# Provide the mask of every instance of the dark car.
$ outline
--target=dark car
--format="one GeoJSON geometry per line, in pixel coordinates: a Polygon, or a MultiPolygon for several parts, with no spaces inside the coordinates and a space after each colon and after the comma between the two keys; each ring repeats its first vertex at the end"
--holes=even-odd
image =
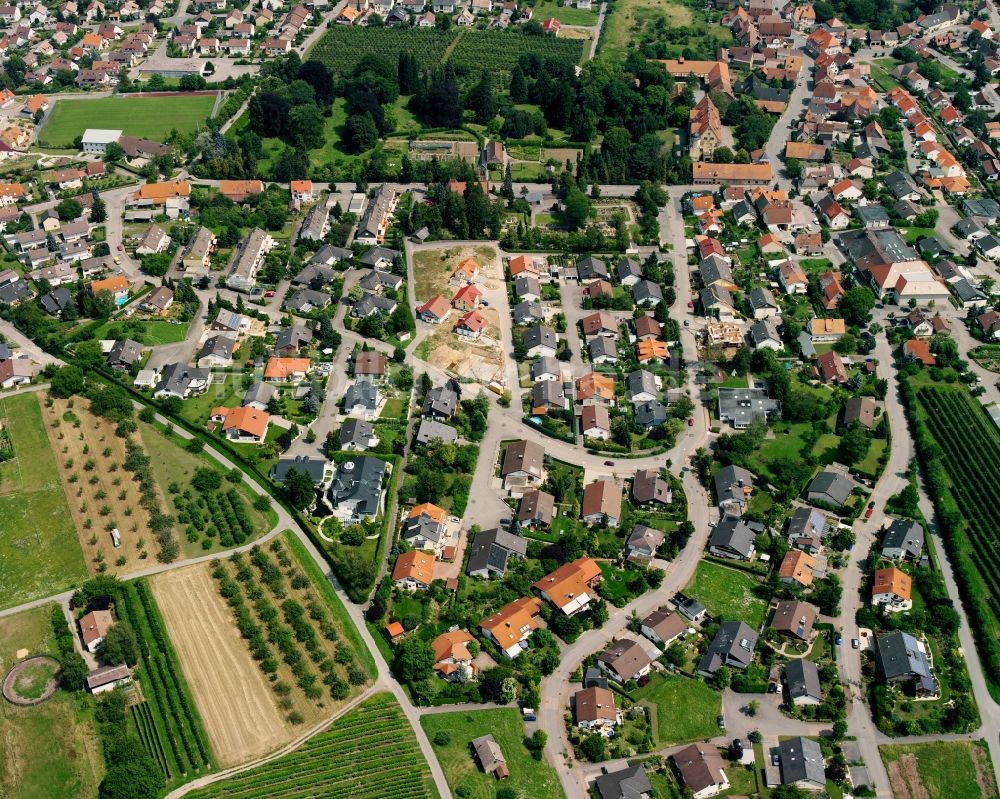
{"type": "Polygon", "coordinates": [[[608,460],[607,459],[604,463],[605,466],[613,466],[616,464],[612,461],[608,460]]]}
{"type": "Polygon", "coordinates": [[[717,715],[717,724],[720,729],[725,730],[726,726],[725,720],[723,715],[717,715]]]}

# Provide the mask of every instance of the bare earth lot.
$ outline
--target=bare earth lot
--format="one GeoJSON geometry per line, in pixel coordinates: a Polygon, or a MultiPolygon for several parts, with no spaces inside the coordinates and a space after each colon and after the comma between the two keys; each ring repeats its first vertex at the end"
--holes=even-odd
{"type": "Polygon", "coordinates": [[[450,300],[459,287],[449,282],[454,271],[460,263],[469,258],[475,259],[480,268],[480,283],[487,288],[497,288],[502,280],[502,272],[496,247],[492,245],[477,245],[469,244],[417,249],[413,254],[415,302],[425,302],[435,295],[440,294],[450,300]]]}
{"type": "Polygon", "coordinates": [[[277,706],[275,695],[250,655],[233,622],[230,609],[220,595],[210,574],[208,563],[158,575],[151,582],[154,594],[205,726],[212,746],[222,768],[244,762],[276,749],[292,737],[291,726],[286,724],[277,706]]]}

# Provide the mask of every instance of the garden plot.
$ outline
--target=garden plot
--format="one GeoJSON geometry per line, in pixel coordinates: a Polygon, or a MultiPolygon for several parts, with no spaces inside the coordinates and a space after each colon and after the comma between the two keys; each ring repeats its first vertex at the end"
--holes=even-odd
{"type": "Polygon", "coordinates": [[[147,548],[156,548],[149,530],[149,512],[139,503],[139,487],[132,474],[121,467],[126,457],[125,439],[115,434],[115,423],[90,413],[83,399],[70,400],[53,397],[51,406],[42,402],[46,430],[67,492],[70,508],[88,568],[92,575],[107,569],[125,575],[149,565],[147,548]],[[116,532],[121,546],[115,546],[112,530],[116,532]]]}

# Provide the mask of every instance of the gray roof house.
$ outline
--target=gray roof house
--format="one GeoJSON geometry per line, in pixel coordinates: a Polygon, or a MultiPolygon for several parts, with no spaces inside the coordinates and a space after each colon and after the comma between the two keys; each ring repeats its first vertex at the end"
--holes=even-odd
{"type": "Polygon", "coordinates": [[[65,309],[74,304],[73,296],[66,287],[61,286],[52,290],[41,297],[40,301],[44,310],[51,315],[56,316],[61,314],[65,309]]]}
{"type": "Polygon", "coordinates": [[[719,388],[718,393],[718,415],[720,420],[730,422],[735,429],[746,429],[756,418],[766,421],[779,412],[780,404],[778,400],[768,397],[766,390],[754,388],[719,388]]]}
{"type": "Polygon", "coordinates": [[[237,345],[237,340],[228,336],[218,335],[207,338],[198,356],[198,366],[203,368],[216,366],[222,367],[232,364],[232,357],[237,345]]]}
{"type": "Polygon", "coordinates": [[[116,340],[109,352],[107,358],[108,364],[113,368],[119,370],[127,370],[137,363],[141,359],[142,353],[142,345],[130,339],[116,340]]]}
{"type": "Polygon", "coordinates": [[[918,695],[932,695],[937,693],[937,686],[932,674],[930,664],[925,647],[914,636],[902,631],[896,631],[876,638],[875,654],[878,671],[887,682],[903,682],[912,683],[918,695]]]}
{"type": "Polygon", "coordinates": [[[641,266],[635,259],[629,258],[622,258],[618,263],[615,270],[618,280],[622,285],[627,287],[632,285],[643,277],[641,266]]]}
{"type": "Polygon", "coordinates": [[[804,505],[794,510],[788,524],[787,537],[791,546],[813,552],[818,551],[828,530],[827,516],[815,509],[804,505]]]}
{"type": "Polygon", "coordinates": [[[716,474],[714,480],[714,485],[718,506],[727,513],[741,514],[747,505],[749,494],[752,489],[754,476],[748,469],[734,465],[726,465],[716,474]]]}
{"type": "Polygon", "coordinates": [[[457,440],[458,436],[457,430],[451,426],[442,422],[432,419],[422,419],[416,437],[418,443],[426,445],[434,441],[439,441],[443,443],[453,443],[457,440]]]}
{"type": "Polygon", "coordinates": [[[635,409],[635,421],[637,425],[646,429],[650,429],[658,426],[664,423],[667,419],[667,413],[666,408],[656,399],[636,404],[635,409]]]}
{"type": "Polygon", "coordinates": [[[576,266],[578,277],[580,281],[587,281],[597,279],[601,279],[608,280],[610,276],[606,263],[602,260],[591,256],[582,259],[577,262],[576,266]]]}
{"type": "Polygon", "coordinates": [[[648,799],[652,792],[652,788],[641,762],[615,772],[603,773],[595,779],[595,786],[600,799],[648,799]]]}
{"type": "Polygon", "coordinates": [[[387,315],[392,313],[397,308],[397,302],[393,299],[369,292],[365,292],[362,296],[351,308],[351,317],[362,319],[377,314],[387,315]]]}
{"type": "Polygon", "coordinates": [[[918,523],[912,520],[896,519],[886,530],[882,541],[881,556],[895,560],[902,560],[907,559],[915,561],[919,559],[924,547],[925,536],[923,527],[918,523]]]}
{"type": "Polygon", "coordinates": [[[499,745],[490,733],[472,740],[471,745],[477,759],[486,774],[493,774],[499,778],[508,777],[508,771],[505,759],[499,745]]]}
{"type": "Polygon", "coordinates": [[[818,474],[809,485],[807,494],[809,501],[814,502],[818,501],[825,502],[837,508],[842,507],[850,496],[855,486],[849,478],[837,472],[827,470],[818,474]]]}
{"type": "Polygon", "coordinates": [[[315,309],[321,309],[327,306],[331,301],[331,295],[327,293],[306,288],[301,288],[295,292],[291,298],[285,302],[285,308],[300,313],[307,313],[315,309]]]}
{"type": "Polygon", "coordinates": [[[666,535],[661,531],[642,524],[635,524],[626,542],[625,549],[626,556],[629,561],[648,565],[651,560],[656,557],[657,550],[663,543],[666,535]]]}
{"type": "Polygon", "coordinates": [[[535,357],[548,355],[553,356],[557,353],[558,337],[555,331],[543,325],[534,325],[524,330],[523,341],[529,357],[535,357]]]}
{"type": "Polygon", "coordinates": [[[770,289],[763,287],[759,287],[752,290],[748,295],[748,302],[754,318],[759,320],[777,315],[781,311],[770,289]]]}
{"type": "Polygon", "coordinates": [[[530,365],[530,375],[532,380],[537,381],[558,381],[561,376],[561,369],[558,360],[551,356],[543,356],[533,361],[530,365]]]}
{"type": "Polygon", "coordinates": [[[211,382],[211,371],[206,368],[193,368],[178,362],[164,366],[161,373],[161,378],[154,391],[154,397],[158,399],[170,396],[174,396],[183,399],[194,394],[204,392],[211,382]]]}
{"type": "Polygon", "coordinates": [[[290,355],[298,352],[311,343],[313,337],[311,331],[303,325],[295,324],[280,330],[276,335],[273,351],[275,355],[290,355]]]}
{"type": "Polygon", "coordinates": [[[527,539],[497,528],[478,532],[472,546],[467,571],[470,576],[487,577],[492,573],[504,576],[510,556],[525,557],[527,549],[527,539]]]}
{"type": "Polygon", "coordinates": [[[422,407],[422,413],[425,418],[450,419],[455,415],[459,398],[457,392],[446,386],[431,389],[426,393],[422,407]]]}
{"type": "Polygon", "coordinates": [[[522,301],[513,306],[511,310],[514,322],[519,325],[535,323],[544,320],[545,316],[543,308],[538,302],[522,301]]]}
{"type": "Polygon", "coordinates": [[[387,288],[393,290],[398,289],[403,281],[403,277],[394,273],[378,269],[373,269],[368,272],[358,281],[361,288],[367,291],[378,293],[387,288]]]}
{"type": "Polygon", "coordinates": [[[380,511],[383,484],[389,472],[389,464],[379,459],[365,456],[357,456],[338,464],[329,492],[329,497],[338,517],[353,524],[364,518],[374,519],[380,511]]]}
{"type": "Polygon", "coordinates": [[[752,662],[758,637],[756,632],[742,621],[725,621],[720,624],[716,635],[698,664],[697,673],[710,678],[723,664],[743,670],[752,662]]]}
{"type": "Polygon", "coordinates": [[[382,268],[386,266],[390,266],[396,258],[400,256],[400,252],[395,250],[379,246],[375,246],[368,250],[360,259],[361,264],[367,266],[374,268],[382,268]]]}
{"type": "Polygon", "coordinates": [[[614,339],[604,336],[598,336],[591,339],[588,345],[588,352],[591,362],[598,364],[613,364],[617,362],[618,357],[616,345],[614,339]]]}
{"type": "Polygon", "coordinates": [[[717,283],[730,284],[734,284],[731,264],[719,255],[715,254],[711,254],[698,263],[698,270],[704,286],[708,287],[717,283]]]}
{"type": "Polygon", "coordinates": [[[738,517],[726,515],[717,525],[714,529],[708,543],[709,550],[713,555],[731,559],[748,561],[752,558],[755,551],[754,540],[754,532],[738,517]]]}
{"type": "Polygon", "coordinates": [[[261,382],[255,382],[245,391],[242,401],[242,405],[251,407],[261,410],[266,410],[268,403],[277,391],[277,387],[273,384],[261,382]]]}
{"type": "Polygon", "coordinates": [[[790,660],[785,667],[785,680],[788,696],[796,706],[821,704],[822,700],[821,683],[816,663],[805,658],[790,660]]]}
{"type": "Polygon", "coordinates": [[[631,287],[631,291],[634,303],[639,306],[647,306],[652,307],[663,301],[663,296],[661,288],[658,284],[642,278],[631,287]]]}
{"type": "Polygon", "coordinates": [[[298,456],[280,458],[271,471],[271,479],[277,482],[284,482],[290,469],[294,469],[298,472],[308,474],[316,485],[326,482],[329,463],[325,458],[317,456],[297,455],[298,456]]]}
{"type": "Polygon", "coordinates": [[[778,352],[783,349],[784,345],[777,330],[773,319],[768,318],[763,320],[756,322],[751,326],[749,333],[750,342],[755,350],[763,348],[768,348],[778,352]]]}
{"type": "Polygon", "coordinates": [[[347,388],[344,397],[344,414],[360,414],[364,416],[374,416],[378,408],[379,392],[377,387],[370,379],[359,379],[347,388]]]}
{"type": "Polygon", "coordinates": [[[825,767],[822,752],[818,743],[808,738],[796,737],[781,742],[777,748],[781,781],[781,785],[794,785],[807,790],[824,789],[826,784],[825,767]]]}
{"type": "Polygon", "coordinates": [[[656,382],[655,374],[643,369],[638,369],[629,373],[626,378],[626,395],[632,403],[650,401],[658,398],[659,391],[656,382]]]}
{"type": "Polygon", "coordinates": [[[369,421],[361,419],[347,419],[343,424],[339,433],[339,440],[341,449],[349,451],[362,451],[372,448],[378,441],[373,426],[369,421]]]}

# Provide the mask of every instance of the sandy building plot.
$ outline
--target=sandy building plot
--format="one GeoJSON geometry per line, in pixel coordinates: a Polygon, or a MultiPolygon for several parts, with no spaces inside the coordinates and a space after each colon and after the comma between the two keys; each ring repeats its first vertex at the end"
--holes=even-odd
{"type": "Polygon", "coordinates": [[[458,266],[467,259],[473,259],[479,266],[478,284],[487,289],[495,289],[503,283],[503,274],[496,247],[491,244],[459,245],[422,247],[414,251],[412,256],[413,264],[415,299],[418,303],[423,302],[438,294],[450,299],[463,283],[453,280],[453,275],[458,266]]]}
{"type": "Polygon", "coordinates": [[[250,655],[233,622],[231,612],[220,595],[209,573],[207,563],[158,575],[151,582],[154,594],[219,763],[224,767],[247,761],[277,748],[292,737],[291,727],[284,720],[277,706],[275,695],[250,655]]]}

